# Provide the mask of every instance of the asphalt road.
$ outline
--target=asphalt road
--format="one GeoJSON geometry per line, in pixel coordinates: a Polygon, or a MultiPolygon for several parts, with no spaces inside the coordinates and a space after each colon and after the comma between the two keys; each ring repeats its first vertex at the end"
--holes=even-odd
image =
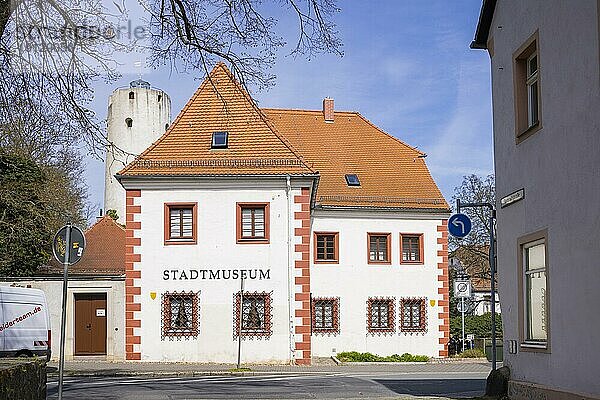
{"type": "MultiPolygon", "coordinates": [[[[238,376],[162,377],[79,378],[67,377],[64,382],[63,399],[124,399],[128,400],[181,399],[324,399],[410,398],[414,396],[443,397],[457,398],[483,395],[485,387],[485,376],[477,373],[447,374],[400,374],[396,373],[354,374],[339,374],[302,374],[238,376]]],[[[57,399],[57,383],[55,379],[48,382],[48,399],[57,399]]]]}

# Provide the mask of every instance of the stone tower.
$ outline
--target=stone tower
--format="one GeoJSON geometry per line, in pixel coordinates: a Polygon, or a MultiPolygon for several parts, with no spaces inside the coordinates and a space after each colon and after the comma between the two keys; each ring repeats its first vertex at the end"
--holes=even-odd
{"type": "Polygon", "coordinates": [[[115,174],[153,143],[164,133],[170,124],[171,102],[169,96],[161,90],[151,88],[148,82],[139,79],[131,82],[129,88],[116,89],[109,98],[107,125],[108,140],[115,145],[108,149],[105,160],[105,177],[104,206],[105,210],[113,209],[117,211],[121,223],[125,223],[125,191],[116,179],[115,174]]]}

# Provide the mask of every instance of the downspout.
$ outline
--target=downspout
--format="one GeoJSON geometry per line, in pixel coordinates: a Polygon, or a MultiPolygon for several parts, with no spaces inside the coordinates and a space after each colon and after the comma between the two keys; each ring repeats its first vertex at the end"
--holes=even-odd
{"type": "Polygon", "coordinates": [[[287,211],[287,248],[288,261],[287,259],[288,266],[287,270],[288,274],[287,280],[288,284],[288,304],[289,326],[289,339],[290,363],[294,365],[295,353],[295,344],[294,321],[293,308],[292,306],[294,301],[294,287],[291,282],[294,278],[293,269],[293,247],[292,239],[293,237],[292,232],[293,226],[291,198],[291,180],[290,175],[286,175],[286,189],[287,211]]]}

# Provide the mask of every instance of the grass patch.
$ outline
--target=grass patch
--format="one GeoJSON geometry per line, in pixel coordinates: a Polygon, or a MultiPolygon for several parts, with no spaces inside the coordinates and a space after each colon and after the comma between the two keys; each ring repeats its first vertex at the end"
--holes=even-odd
{"type": "Polygon", "coordinates": [[[401,355],[395,354],[388,356],[383,357],[375,354],[369,353],[361,353],[353,351],[354,352],[341,352],[337,354],[337,358],[343,362],[426,362],[430,359],[428,356],[420,355],[414,355],[407,353],[401,355]]]}
{"type": "Polygon", "coordinates": [[[248,372],[253,371],[249,368],[243,367],[241,368],[234,368],[227,370],[230,372],[248,372]]]}
{"type": "Polygon", "coordinates": [[[475,349],[470,349],[466,350],[463,352],[456,355],[455,357],[462,358],[484,358],[486,357],[485,352],[480,349],[475,349]]]}

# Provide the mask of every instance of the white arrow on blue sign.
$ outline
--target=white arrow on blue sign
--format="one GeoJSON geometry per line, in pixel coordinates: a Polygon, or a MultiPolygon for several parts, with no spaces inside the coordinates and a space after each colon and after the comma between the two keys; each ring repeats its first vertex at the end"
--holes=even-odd
{"type": "Polygon", "coordinates": [[[460,213],[451,216],[448,221],[448,229],[450,234],[455,237],[459,238],[463,238],[469,234],[472,228],[472,224],[471,221],[467,215],[460,213]]]}

